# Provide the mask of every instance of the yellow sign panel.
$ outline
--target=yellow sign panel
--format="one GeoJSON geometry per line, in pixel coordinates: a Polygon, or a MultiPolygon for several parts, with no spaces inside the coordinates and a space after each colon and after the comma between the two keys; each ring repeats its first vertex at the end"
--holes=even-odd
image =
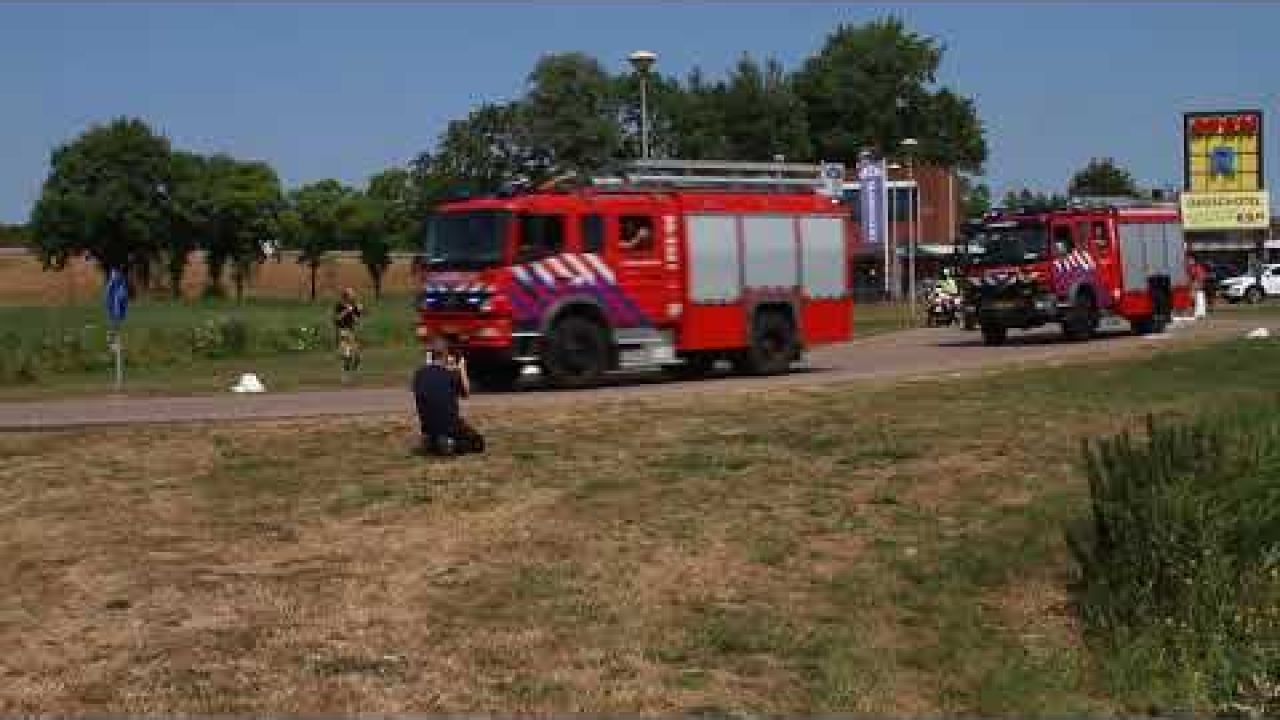
{"type": "Polygon", "coordinates": [[[1261,111],[1246,110],[1233,112],[1187,113],[1184,117],[1184,158],[1185,190],[1192,193],[1205,193],[1255,191],[1263,189],[1262,144],[1263,131],[1261,111]]]}
{"type": "Polygon", "coordinates": [[[1188,231],[1209,230],[1237,230],[1267,228],[1269,224],[1269,194],[1265,191],[1244,192],[1184,193],[1181,197],[1181,211],[1183,228],[1188,231]]]}

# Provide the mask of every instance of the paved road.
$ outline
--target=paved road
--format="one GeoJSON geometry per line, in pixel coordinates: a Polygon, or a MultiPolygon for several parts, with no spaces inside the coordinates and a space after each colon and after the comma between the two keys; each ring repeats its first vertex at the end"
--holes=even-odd
{"type": "MultiPolygon", "coordinates": [[[[1044,364],[1094,356],[1139,353],[1166,346],[1240,335],[1262,323],[1277,331],[1276,321],[1218,316],[1208,322],[1181,326],[1162,336],[1143,338],[1122,334],[1107,335],[1090,343],[1066,343],[1056,332],[1014,333],[1005,347],[984,348],[977,333],[948,329],[916,329],[818,349],[810,354],[806,369],[783,376],[768,378],[723,377],[677,383],[641,377],[611,386],[585,391],[524,390],[510,393],[480,394],[468,402],[474,406],[517,406],[544,403],[580,402],[637,395],[719,393],[783,386],[810,386],[848,380],[946,375],[1021,364],[1044,364]]],[[[403,388],[181,397],[102,397],[40,402],[0,403],[0,430],[27,430],[129,424],[411,413],[411,398],[403,388]]]]}

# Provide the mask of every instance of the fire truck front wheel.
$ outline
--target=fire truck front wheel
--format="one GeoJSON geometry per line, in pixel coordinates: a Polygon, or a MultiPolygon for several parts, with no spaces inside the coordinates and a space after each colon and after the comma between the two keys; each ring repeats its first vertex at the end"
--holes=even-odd
{"type": "Polygon", "coordinates": [[[567,388],[587,387],[598,383],[608,369],[610,354],[609,342],[604,328],[594,321],[581,315],[571,315],[558,321],[544,339],[541,355],[542,372],[553,386],[567,388]]]}
{"type": "Polygon", "coordinates": [[[1081,292],[1076,298],[1063,320],[1063,331],[1068,340],[1083,341],[1090,339],[1097,331],[1099,323],[1099,315],[1096,303],[1091,293],[1081,292]]]}
{"type": "Polygon", "coordinates": [[[741,373],[755,375],[779,374],[788,371],[797,351],[794,325],[789,317],[781,311],[766,310],[757,314],[753,327],[750,346],[733,360],[734,369],[741,373]]]}

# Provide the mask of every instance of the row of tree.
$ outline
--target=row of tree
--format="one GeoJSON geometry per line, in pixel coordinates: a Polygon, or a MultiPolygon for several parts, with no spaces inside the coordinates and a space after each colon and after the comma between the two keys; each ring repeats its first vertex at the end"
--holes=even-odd
{"type": "MultiPolygon", "coordinates": [[[[377,289],[394,245],[411,246],[422,217],[440,201],[454,194],[492,192],[513,181],[538,181],[555,176],[604,172],[640,153],[639,78],[635,73],[609,74],[597,60],[577,52],[544,56],[530,72],[525,95],[508,103],[482,105],[447,126],[435,146],[404,167],[387,169],[358,190],[327,179],[286,192],[269,164],[177,150],[140,120],[125,118],[93,128],[53,153],[51,170],[31,217],[30,240],[48,267],[61,267],[69,257],[87,254],[105,268],[125,268],[136,281],[148,285],[155,274],[164,274],[177,294],[192,250],[204,250],[208,261],[208,293],[221,293],[228,268],[238,297],[252,268],[275,247],[292,248],[311,269],[313,296],[317,268],[333,249],[358,249],[377,289]]],[[[647,77],[652,155],[693,159],[835,161],[853,164],[864,149],[893,155],[907,136],[918,139],[914,160],[980,173],[988,151],[973,102],[935,83],[944,50],[935,40],[910,31],[896,18],[859,25],[840,25],[817,52],[791,73],[774,60],[759,61],[745,54],[723,80],[711,82],[696,69],[683,80],[655,73],[647,77]]]]}
{"type": "Polygon", "coordinates": [[[0,223],[0,247],[24,247],[30,244],[30,240],[28,230],[25,225],[11,225],[0,223]]]}
{"type": "Polygon", "coordinates": [[[792,162],[837,161],[852,165],[864,149],[886,155],[898,153],[902,139],[916,137],[915,161],[980,173],[988,153],[984,133],[973,102],[949,89],[934,87],[944,51],[935,40],[907,30],[900,20],[890,18],[861,25],[841,25],[828,36],[822,48],[789,73],[773,58],[762,62],[745,53],[722,80],[711,82],[697,68],[683,79],[665,75],[610,74],[598,60],[578,52],[544,56],[531,71],[525,96],[505,104],[483,104],[448,126],[434,149],[417,156],[411,167],[420,203],[427,206],[454,192],[490,192],[517,178],[534,182],[557,175],[598,173],[640,153],[642,127],[639,104],[640,82],[647,82],[650,152],[657,157],[765,161],[781,156],[792,162]]]}
{"type": "MultiPolygon", "coordinates": [[[[1072,197],[1093,197],[1132,198],[1140,196],[1142,192],[1129,171],[1117,165],[1113,158],[1092,158],[1087,166],[1076,172],[1069,181],[1066,194],[1040,192],[1024,188],[1006,193],[1001,207],[1012,208],[1023,208],[1033,211],[1040,211],[1064,208],[1068,206],[1072,197]]],[[[969,210],[986,211],[975,204],[969,210]]],[[[984,200],[990,205],[990,195],[986,193],[984,200]]]]}
{"type": "Polygon", "coordinates": [[[197,249],[205,252],[208,275],[206,293],[221,296],[228,268],[237,298],[241,296],[252,268],[281,246],[295,249],[311,270],[311,291],[314,298],[317,271],[326,253],[339,248],[358,249],[377,291],[390,260],[391,246],[411,234],[412,212],[403,202],[409,176],[405,170],[390,170],[372,178],[366,190],[350,188],[334,180],[324,180],[285,192],[275,170],[267,163],[242,161],[225,154],[203,155],[171,148],[170,142],[137,119],[122,118],[104,126],[96,126],[53,152],[50,172],[31,217],[30,242],[48,268],[62,268],[70,257],[87,255],[104,268],[127,269],[133,286],[151,287],[156,272],[162,269],[175,296],[179,295],[189,259],[197,249]]]}

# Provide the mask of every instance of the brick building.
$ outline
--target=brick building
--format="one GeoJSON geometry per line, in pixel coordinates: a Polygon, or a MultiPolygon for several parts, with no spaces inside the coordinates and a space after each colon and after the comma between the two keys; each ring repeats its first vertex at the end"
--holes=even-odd
{"type": "MultiPolygon", "coordinates": [[[[937,276],[941,265],[951,257],[960,227],[963,222],[959,183],[952,169],[918,165],[909,171],[906,167],[889,166],[888,198],[890,253],[897,256],[896,268],[891,268],[889,287],[898,286],[898,295],[906,291],[908,277],[911,215],[913,204],[917,216],[916,259],[917,281],[937,276]]],[[[856,244],[854,265],[855,290],[861,298],[883,297],[885,290],[885,246],[879,243],[870,243],[863,239],[856,244]]],[[[861,239],[861,220],[860,185],[855,181],[845,183],[845,197],[852,214],[855,229],[861,239]]]]}

